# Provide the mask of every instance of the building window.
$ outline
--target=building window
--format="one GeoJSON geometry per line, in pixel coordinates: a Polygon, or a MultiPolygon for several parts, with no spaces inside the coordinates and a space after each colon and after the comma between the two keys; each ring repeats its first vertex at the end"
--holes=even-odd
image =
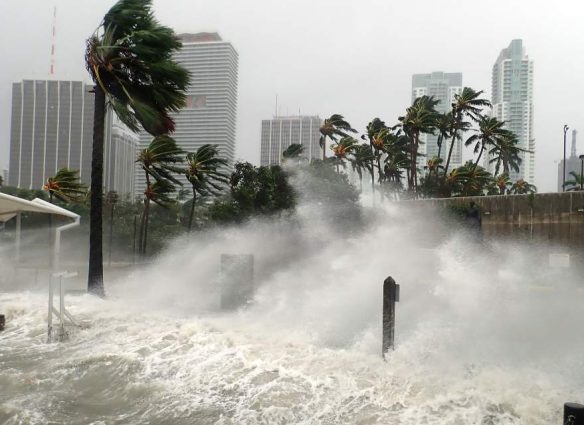
{"type": "Polygon", "coordinates": [[[207,106],[207,99],[205,95],[188,95],[186,101],[186,108],[191,109],[198,109],[203,108],[207,106]]]}

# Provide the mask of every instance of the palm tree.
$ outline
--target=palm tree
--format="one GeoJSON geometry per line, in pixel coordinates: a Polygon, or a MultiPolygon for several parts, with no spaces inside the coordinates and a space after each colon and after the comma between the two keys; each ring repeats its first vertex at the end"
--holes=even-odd
{"type": "Polygon", "coordinates": [[[567,191],[575,191],[582,190],[582,187],[584,187],[584,176],[581,174],[574,171],[572,171],[568,174],[573,177],[572,179],[565,181],[565,186],[567,191]]]}
{"type": "Polygon", "coordinates": [[[48,178],[42,189],[49,193],[49,202],[53,203],[53,199],[54,197],[66,203],[72,203],[82,202],[85,200],[87,193],[87,187],[80,182],[78,170],[72,170],[65,167],[58,170],[55,176],[48,178]]]}
{"type": "Polygon", "coordinates": [[[512,185],[512,183],[507,173],[504,173],[500,175],[496,175],[494,178],[494,183],[498,191],[499,196],[500,195],[504,195],[508,193],[510,188],[512,185]]]}
{"type": "MultiPolygon", "coordinates": [[[[377,160],[378,178],[381,182],[381,168],[380,159],[382,154],[383,144],[383,137],[380,137],[380,132],[388,130],[388,128],[385,123],[385,122],[376,117],[370,122],[368,124],[366,128],[367,136],[367,140],[369,140],[370,150],[375,153],[371,160],[371,170],[374,170],[374,161],[377,160]]],[[[373,171],[372,174],[372,191],[375,192],[375,179],[373,171]]],[[[361,137],[365,140],[365,136],[361,137]]]]}
{"type": "Polygon", "coordinates": [[[510,193],[515,194],[527,194],[536,193],[537,189],[535,186],[529,183],[523,179],[519,179],[512,185],[510,193]]]}
{"type": "Polygon", "coordinates": [[[331,145],[331,150],[333,151],[336,162],[336,166],[337,172],[340,172],[339,165],[345,166],[344,162],[347,158],[349,154],[352,154],[358,145],[358,141],[350,136],[345,136],[340,139],[336,144],[331,145]]]}
{"type": "Polygon", "coordinates": [[[143,255],[146,253],[150,205],[151,201],[164,205],[169,203],[166,198],[168,194],[174,191],[173,183],[177,184],[181,184],[172,174],[173,172],[180,173],[184,171],[175,166],[183,161],[182,154],[184,153],[176,144],[175,140],[168,136],[162,135],[154,137],[149,146],[140,152],[136,161],[145,173],[146,185],[144,193],[144,207],[141,219],[139,238],[139,253],[143,255]],[[155,182],[159,184],[154,188],[155,182]],[[153,178],[154,182],[150,179],[153,178]]]}
{"type": "Polygon", "coordinates": [[[465,175],[465,179],[463,183],[461,194],[463,196],[479,196],[484,195],[485,190],[487,190],[492,180],[492,175],[487,170],[480,166],[469,161],[463,166],[468,170],[465,175]]]}
{"type": "Polygon", "coordinates": [[[333,114],[329,118],[325,119],[323,124],[320,128],[321,137],[319,141],[320,145],[323,150],[323,161],[326,160],[326,143],[328,137],[333,141],[337,141],[338,137],[345,137],[349,136],[349,133],[357,133],[346,120],[345,122],[343,115],[333,114]]]}
{"type": "Polygon", "coordinates": [[[367,143],[363,143],[356,146],[355,147],[352,152],[352,156],[349,158],[353,171],[356,172],[359,178],[360,185],[360,189],[362,192],[362,187],[363,169],[368,170],[371,175],[374,176],[372,165],[373,161],[375,157],[371,148],[367,143]]]}
{"type": "Polygon", "coordinates": [[[188,153],[186,157],[186,166],[184,173],[192,188],[193,196],[190,213],[188,229],[191,231],[197,194],[202,196],[209,195],[218,195],[222,190],[223,186],[229,184],[229,175],[221,169],[226,167],[229,162],[225,159],[219,157],[219,152],[217,146],[208,144],[204,144],[198,148],[195,152],[188,153]]]}
{"type": "Polygon", "coordinates": [[[465,146],[471,146],[474,142],[474,153],[479,153],[474,166],[476,168],[486,147],[491,146],[500,145],[504,139],[510,137],[510,132],[504,128],[506,122],[500,121],[494,117],[489,117],[481,116],[479,119],[479,132],[469,137],[465,143],[465,146]]]}
{"type": "Polygon", "coordinates": [[[404,116],[399,118],[399,120],[405,133],[410,139],[410,145],[409,149],[410,157],[410,172],[408,185],[410,190],[417,191],[417,157],[420,141],[420,133],[433,134],[438,114],[434,107],[440,102],[433,97],[423,96],[416,99],[412,105],[408,107],[404,116]]]}
{"type": "Polygon", "coordinates": [[[107,99],[109,105],[120,119],[134,131],[138,131],[142,127],[151,134],[158,135],[172,132],[176,126],[168,113],[177,111],[184,105],[189,78],[188,71],[173,60],[172,56],[181,46],[181,42],[170,28],[160,25],[154,18],[151,8],[151,0],[119,0],[106,14],[98,28],[88,40],[85,58],[86,67],[93,78],[95,97],[92,160],[91,183],[90,246],[88,284],[89,291],[100,296],[105,296],[103,284],[102,219],[104,120],[107,99]]]}
{"type": "Polygon", "coordinates": [[[285,163],[288,160],[293,160],[299,163],[300,161],[301,156],[304,150],[304,146],[301,144],[293,143],[286,148],[282,154],[282,156],[285,163]]]}
{"type": "Polygon", "coordinates": [[[452,116],[452,111],[444,114],[437,114],[436,120],[435,127],[438,133],[437,143],[438,149],[437,158],[442,159],[441,155],[442,151],[443,142],[451,136],[452,124],[453,119],[452,116]]]}
{"type": "Polygon", "coordinates": [[[496,176],[499,172],[501,164],[503,167],[503,172],[509,174],[511,170],[519,172],[522,160],[521,155],[522,152],[531,152],[517,146],[519,142],[517,138],[510,130],[507,135],[496,141],[495,145],[489,150],[489,155],[493,158],[488,162],[492,163],[496,163],[495,170],[495,174],[496,176]]]}
{"type": "Polygon", "coordinates": [[[476,91],[469,87],[464,87],[460,94],[455,94],[452,106],[452,127],[450,131],[451,137],[451,142],[444,171],[445,180],[449,168],[455,141],[461,137],[460,134],[469,128],[470,124],[463,119],[467,117],[474,121],[479,121],[483,107],[491,107],[491,103],[487,100],[480,97],[484,91],[476,91]]]}

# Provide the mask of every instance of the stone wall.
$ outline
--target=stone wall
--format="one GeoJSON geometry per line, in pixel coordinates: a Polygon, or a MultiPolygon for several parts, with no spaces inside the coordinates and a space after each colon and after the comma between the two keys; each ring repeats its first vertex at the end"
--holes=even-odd
{"type": "Polygon", "coordinates": [[[483,233],[486,238],[509,238],[549,243],[570,248],[570,251],[580,251],[584,246],[584,192],[549,193],[530,195],[514,195],[467,197],[428,200],[412,202],[424,205],[449,206],[468,206],[472,200],[479,206],[481,212],[483,233]]]}

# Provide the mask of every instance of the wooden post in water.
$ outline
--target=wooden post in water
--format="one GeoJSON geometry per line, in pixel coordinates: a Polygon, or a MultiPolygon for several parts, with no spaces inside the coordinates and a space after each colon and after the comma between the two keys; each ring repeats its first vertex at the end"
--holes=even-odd
{"type": "Polygon", "coordinates": [[[584,425],[584,405],[576,403],[564,403],[564,414],[563,425],[584,425]]]}
{"type": "Polygon", "coordinates": [[[5,328],[5,315],[1,314],[0,315],[0,331],[3,331],[5,328]]]}
{"type": "Polygon", "coordinates": [[[384,358],[387,351],[394,348],[395,320],[395,303],[399,301],[399,286],[392,277],[387,277],[384,282],[383,287],[383,309],[382,328],[383,332],[382,349],[382,355],[384,358]]]}

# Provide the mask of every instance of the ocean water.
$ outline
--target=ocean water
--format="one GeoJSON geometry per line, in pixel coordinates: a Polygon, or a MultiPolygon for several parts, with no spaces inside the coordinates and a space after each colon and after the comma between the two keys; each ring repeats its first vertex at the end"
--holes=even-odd
{"type": "Polygon", "coordinates": [[[477,424],[484,425],[507,424],[546,425],[561,423],[563,402],[584,402],[584,370],[584,288],[576,270],[551,269],[544,260],[548,251],[528,245],[501,243],[474,243],[461,231],[429,240],[413,236],[431,232],[434,224],[417,222],[401,211],[391,209],[371,219],[374,224],[348,236],[326,232],[310,210],[301,211],[302,220],[294,224],[278,222],[252,224],[177,242],[155,263],[108,285],[106,301],[87,295],[68,295],[65,304],[74,317],[90,322],[88,329],[71,329],[67,341],[47,343],[47,292],[22,290],[0,293],[0,312],[6,315],[7,327],[0,335],[0,424],[477,424]],[[240,311],[224,312],[217,309],[217,272],[220,253],[254,253],[256,270],[254,302],[240,311]],[[396,349],[381,359],[381,294],[383,278],[391,274],[401,286],[401,299],[397,306],[396,349]]]}

